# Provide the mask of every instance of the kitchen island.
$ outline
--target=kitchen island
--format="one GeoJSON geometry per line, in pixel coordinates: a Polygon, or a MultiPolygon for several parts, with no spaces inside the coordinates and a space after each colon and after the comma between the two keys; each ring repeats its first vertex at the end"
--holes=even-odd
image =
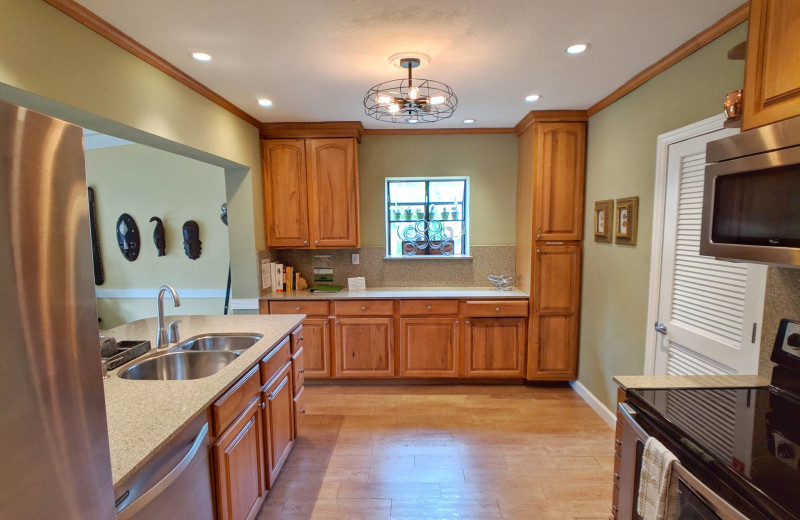
{"type": "MultiPolygon", "coordinates": [[[[132,380],[120,378],[118,372],[125,369],[130,363],[110,372],[104,386],[113,482],[115,491],[124,486],[129,478],[194,419],[207,412],[209,407],[234,384],[284,341],[302,322],[304,314],[285,314],[272,316],[243,315],[233,316],[169,316],[168,321],[178,320],[182,341],[201,334],[227,333],[231,334],[256,333],[264,336],[220,371],[211,376],[192,380],[132,380]]],[[[114,328],[109,332],[118,340],[148,340],[155,346],[157,326],[155,317],[133,322],[114,328]]],[[[153,349],[133,363],[163,352],[153,349]]]]}

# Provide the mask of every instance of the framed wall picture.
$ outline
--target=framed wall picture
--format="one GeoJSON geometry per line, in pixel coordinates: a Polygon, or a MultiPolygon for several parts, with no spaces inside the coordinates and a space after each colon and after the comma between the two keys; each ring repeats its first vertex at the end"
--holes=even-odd
{"type": "Polygon", "coordinates": [[[636,245],[638,218],[638,197],[628,197],[616,200],[615,242],[618,244],[631,245],[636,245]]]}
{"type": "Polygon", "coordinates": [[[614,201],[612,200],[595,201],[594,218],[594,238],[595,242],[608,243],[612,242],[612,232],[614,217],[612,212],[614,201]]]}

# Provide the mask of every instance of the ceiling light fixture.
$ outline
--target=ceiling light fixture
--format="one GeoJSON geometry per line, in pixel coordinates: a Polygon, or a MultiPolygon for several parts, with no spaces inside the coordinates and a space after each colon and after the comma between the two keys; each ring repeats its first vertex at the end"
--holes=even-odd
{"type": "Polygon", "coordinates": [[[212,60],[212,56],[209,54],[205,52],[201,51],[192,51],[191,54],[194,59],[198,61],[207,62],[212,60]]]}
{"type": "Polygon", "coordinates": [[[411,124],[434,122],[451,117],[456,109],[458,101],[453,89],[445,84],[437,81],[412,77],[412,69],[426,66],[430,61],[429,56],[412,53],[404,53],[390,57],[389,61],[395,66],[408,70],[407,78],[391,80],[373,86],[364,97],[363,102],[366,114],[380,121],[411,124]]]}
{"type": "Polygon", "coordinates": [[[529,95],[524,98],[525,101],[531,103],[536,101],[540,99],[540,95],[536,94],[531,94],[533,95],[529,95]]]}
{"type": "Polygon", "coordinates": [[[462,122],[465,124],[471,124],[475,123],[475,120],[473,119],[466,119],[462,122]]]}
{"type": "Polygon", "coordinates": [[[270,99],[265,98],[262,98],[258,99],[258,104],[263,107],[270,107],[274,104],[273,103],[270,99]]]}
{"type": "Polygon", "coordinates": [[[574,55],[582,53],[587,50],[589,45],[587,44],[582,43],[580,44],[575,44],[570,46],[566,48],[566,52],[569,54],[574,55]]]}

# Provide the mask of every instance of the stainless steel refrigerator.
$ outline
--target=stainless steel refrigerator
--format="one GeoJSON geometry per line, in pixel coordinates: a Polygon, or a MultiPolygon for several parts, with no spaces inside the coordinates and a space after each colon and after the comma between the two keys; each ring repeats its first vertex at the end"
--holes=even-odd
{"type": "Polygon", "coordinates": [[[98,330],[88,216],[87,190],[81,128],[21,107],[0,101],[0,518],[18,520],[114,520],[114,502],[98,339],[98,330]]]}

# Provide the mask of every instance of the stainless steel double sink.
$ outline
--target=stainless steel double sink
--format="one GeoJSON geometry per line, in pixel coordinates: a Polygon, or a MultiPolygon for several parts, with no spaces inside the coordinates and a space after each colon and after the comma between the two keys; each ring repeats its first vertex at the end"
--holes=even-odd
{"type": "Polygon", "coordinates": [[[210,376],[220,371],[263,337],[261,334],[248,333],[244,334],[207,334],[194,337],[179,343],[165,352],[135,363],[118,372],[120,378],[134,380],[185,380],[198,379],[210,376]]]}

